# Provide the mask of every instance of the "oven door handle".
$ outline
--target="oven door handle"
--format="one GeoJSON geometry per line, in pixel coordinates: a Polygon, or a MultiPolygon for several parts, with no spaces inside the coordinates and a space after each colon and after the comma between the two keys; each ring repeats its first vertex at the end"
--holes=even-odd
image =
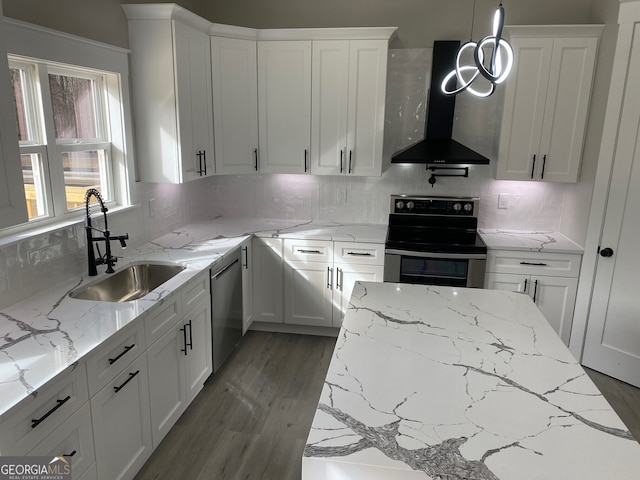
{"type": "Polygon", "coordinates": [[[487,255],[482,253],[476,254],[452,253],[426,252],[421,252],[401,250],[390,249],[386,249],[385,254],[395,255],[408,256],[423,258],[448,259],[486,259],[487,255]]]}

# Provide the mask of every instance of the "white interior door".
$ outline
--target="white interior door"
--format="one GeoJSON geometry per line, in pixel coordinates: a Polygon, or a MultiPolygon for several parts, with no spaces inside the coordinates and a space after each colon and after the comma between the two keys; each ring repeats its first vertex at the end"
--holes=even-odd
{"type": "Polygon", "coordinates": [[[637,249],[640,232],[640,136],[640,104],[637,100],[640,96],[640,24],[635,24],[622,110],[620,120],[612,173],[600,245],[602,249],[609,248],[614,252],[611,256],[598,257],[583,357],[584,365],[640,387],[640,304],[638,300],[638,273],[640,269],[640,256],[637,249]]]}

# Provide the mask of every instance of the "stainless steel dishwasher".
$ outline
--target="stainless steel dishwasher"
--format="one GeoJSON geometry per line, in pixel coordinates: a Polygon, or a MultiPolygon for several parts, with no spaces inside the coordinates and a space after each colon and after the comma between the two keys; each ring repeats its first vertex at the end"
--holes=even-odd
{"type": "Polygon", "coordinates": [[[211,277],[212,333],[213,367],[215,373],[219,369],[238,343],[242,336],[243,308],[242,291],[241,251],[239,247],[224,263],[221,268],[211,269],[211,277]]]}

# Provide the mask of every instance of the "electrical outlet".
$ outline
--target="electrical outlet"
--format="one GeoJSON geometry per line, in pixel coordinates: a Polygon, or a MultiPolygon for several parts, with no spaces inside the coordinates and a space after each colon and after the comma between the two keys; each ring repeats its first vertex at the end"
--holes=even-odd
{"type": "Polygon", "coordinates": [[[346,189],[338,189],[337,192],[337,202],[338,204],[342,204],[346,203],[347,193],[346,189]]]}
{"type": "Polygon", "coordinates": [[[508,194],[504,193],[498,195],[498,209],[507,209],[508,207],[508,198],[509,198],[508,194]]]}
{"type": "Polygon", "coordinates": [[[151,198],[148,203],[149,205],[149,213],[150,217],[155,218],[157,213],[156,199],[151,198]]]}

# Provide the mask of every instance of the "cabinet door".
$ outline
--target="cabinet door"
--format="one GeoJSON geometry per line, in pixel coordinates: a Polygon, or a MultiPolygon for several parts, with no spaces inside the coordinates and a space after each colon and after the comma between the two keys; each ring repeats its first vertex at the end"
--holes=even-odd
{"type": "Polygon", "coordinates": [[[203,301],[200,305],[193,309],[190,313],[186,315],[183,324],[185,331],[185,335],[188,341],[186,350],[186,354],[182,358],[185,366],[186,396],[187,405],[192,401],[202,388],[204,383],[211,374],[213,369],[211,322],[211,306],[209,301],[203,301]]]}
{"type": "Polygon", "coordinates": [[[252,241],[253,259],[253,315],[254,321],[280,323],[284,322],[283,309],[283,248],[281,239],[255,237],[252,241]]]}
{"type": "Polygon", "coordinates": [[[98,477],[104,479],[132,479],[149,457],[152,449],[149,409],[149,392],[147,374],[147,358],[142,354],[128,366],[123,372],[91,399],[91,406],[98,477]]]}
{"type": "Polygon", "coordinates": [[[513,38],[511,43],[514,49],[515,65],[510,77],[505,83],[505,95],[496,179],[509,180],[531,180],[535,177],[534,160],[539,165],[541,160],[539,151],[543,125],[545,103],[553,46],[553,38],[513,38]]]}
{"type": "Polygon", "coordinates": [[[558,38],[554,39],[541,141],[539,153],[542,157],[537,166],[536,179],[560,182],[577,182],[583,146],[598,40],[594,38],[585,38],[558,38]]]}
{"type": "Polygon", "coordinates": [[[310,128],[311,110],[311,41],[261,41],[258,45],[258,88],[259,110],[259,168],[262,173],[305,173],[309,171],[310,128]]]}
{"type": "Polygon", "coordinates": [[[519,274],[489,273],[485,274],[485,288],[489,289],[504,290],[525,293],[529,293],[531,279],[529,275],[519,274]]]}
{"type": "Polygon", "coordinates": [[[355,265],[342,263],[335,265],[336,277],[333,304],[334,302],[333,327],[340,327],[342,323],[342,319],[347,310],[355,282],[359,281],[376,282],[383,282],[384,267],[375,265],[355,265]]]}
{"type": "Polygon", "coordinates": [[[185,345],[183,331],[184,325],[181,323],[176,325],[147,350],[147,358],[149,381],[150,416],[153,445],[155,449],[184,411],[187,405],[185,398],[185,384],[184,371],[182,367],[185,345]]]}
{"type": "Polygon", "coordinates": [[[175,61],[177,90],[177,103],[182,169],[182,180],[187,181],[199,178],[205,175],[214,174],[213,126],[210,41],[209,36],[204,33],[195,30],[178,22],[174,22],[175,61]]]}
{"type": "Polygon", "coordinates": [[[238,174],[255,172],[257,168],[258,126],[257,69],[257,49],[255,41],[216,37],[211,37],[211,44],[213,101],[215,144],[215,161],[217,174],[238,174]]]}
{"type": "Polygon", "coordinates": [[[332,326],[333,309],[332,302],[332,296],[335,274],[332,263],[289,261],[285,264],[285,323],[291,324],[330,327],[332,326]]]}
{"type": "Polygon", "coordinates": [[[569,340],[577,289],[577,284],[578,280],[574,278],[559,277],[531,276],[531,283],[530,293],[535,303],[550,324],[562,339],[564,343],[568,345],[569,340]]]}
{"type": "Polygon", "coordinates": [[[355,40],[350,42],[349,69],[349,98],[348,113],[346,173],[363,176],[380,176],[382,172],[382,158],[384,127],[387,60],[388,42],[384,40],[355,40]]]}
{"type": "Polygon", "coordinates": [[[311,146],[310,160],[312,173],[318,175],[337,175],[346,173],[348,165],[346,161],[347,147],[347,113],[349,89],[349,41],[329,40],[327,41],[313,41],[312,115],[311,146]]]}
{"type": "Polygon", "coordinates": [[[243,335],[247,332],[253,321],[253,285],[252,281],[253,273],[253,267],[252,240],[248,239],[243,243],[242,250],[242,277],[243,299],[243,335]]]}
{"type": "MultiPolygon", "coordinates": [[[[0,229],[19,224],[28,220],[21,166],[19,159],[18,137],[16,130],[16,113],[10,82],[10,78],[5,46],[3,26],[0,21],[0,229]]],[[[0,18],[2,18],[1,5],[0,7],[0,18]]]]}

